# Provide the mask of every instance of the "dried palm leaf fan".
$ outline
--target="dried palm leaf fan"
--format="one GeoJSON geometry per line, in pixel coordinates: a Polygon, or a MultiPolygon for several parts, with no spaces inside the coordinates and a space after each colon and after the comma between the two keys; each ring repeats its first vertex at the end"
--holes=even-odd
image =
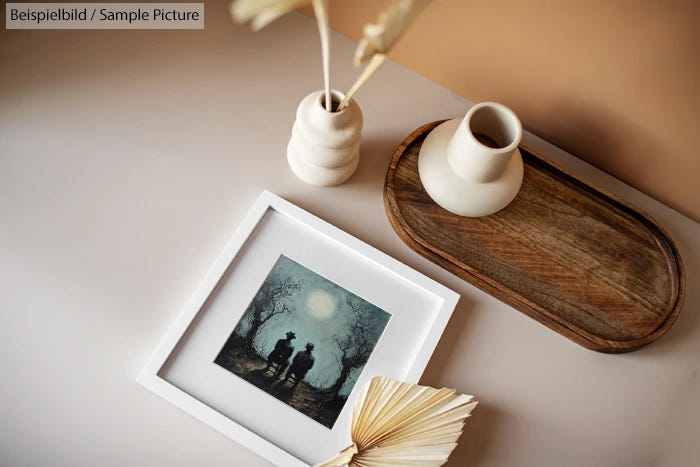
{"type": "Polygon", "coordinates": [[[351,423],[351,436],[353,444],[331,459],[315,467],[328,467],[346,465],[360,467],[375,467],[395,465],[439,466],[444,464],[455,447],[464,427],[464,422],[478,403],[471,395],[459,395],[452,389],[440,389],[395,381],[384,377],[375,377],[362,391],[354,405],[351,423]]]}

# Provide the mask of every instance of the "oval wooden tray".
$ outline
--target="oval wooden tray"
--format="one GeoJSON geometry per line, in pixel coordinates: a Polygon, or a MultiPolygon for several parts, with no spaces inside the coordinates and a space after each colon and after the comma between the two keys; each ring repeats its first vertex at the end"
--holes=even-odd
{"type": "Polygon", "coordinates": [[[396,150],[387,173],[384,191],[385,208],[391,224],[402,240],[418,253],[586,348],[607,353],[629,352],[650,343],[662,336],[675,321],[682,306],[685,288],[685,277],[681,259],[675,244],[655,221],[627,203],[594,187],[524,147],[520,146],[525,172],[523,186],[513,202],[500,212],[483,218],[468,218],[455,215],[437,206],[423,189],[417,170],[418,153],[425,136],[441,122],[433,122],[415,130],[396,150]]]}

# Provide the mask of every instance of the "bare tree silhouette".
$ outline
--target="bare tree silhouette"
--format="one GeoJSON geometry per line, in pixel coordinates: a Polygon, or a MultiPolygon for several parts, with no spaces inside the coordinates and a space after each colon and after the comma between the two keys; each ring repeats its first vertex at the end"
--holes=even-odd
{"type": "Polygon", "coordinates": [[[282,314],[289,313],[289,309],[285,303],[288,298],[300,291],[302,286],[301,281],[289,278],[282,277],[278,274],[271,274],[263,284],[250,305],[245,318],[248,322],[247,330],[243,336],[243,346],[246,352],[251,356],[260,354],[254,347],[255,339],[261,331],[264,325],[274,317],[282,314]]]}
{"type": "Polygon", "coordinates": [[[384,328],[385,323],[380,315],[369,310],[368,303],[359,297],[346,295],[346,303],[351,311],[346,331],[342,335],[332,334],[329,339],[336,344],[340,352],[336,357],[340,368],[338,376],[327,392],[336,398],[353,371],[366,364],[384,328]]]}

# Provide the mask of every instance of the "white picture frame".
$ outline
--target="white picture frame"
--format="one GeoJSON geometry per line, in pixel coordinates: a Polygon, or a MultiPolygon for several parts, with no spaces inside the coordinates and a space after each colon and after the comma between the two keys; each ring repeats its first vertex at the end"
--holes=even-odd
{"type": "Polygon", "coordinates": [[[331,457],[350,444],[349,424],[352,406],[359,391],[373,377],[379,375],[413,383],[418,382],[459,299],[458,294],[302,209],[265,190],[259,197],[163,338],[137,378],[139,383],[239,443],[277,465],[300,466],[312,465],[331,457]],[[283,254],[389,313],[391,317],[332,428],[320,424],[213,362],[223,343],[235,327],[276,261],[283,254]]]}

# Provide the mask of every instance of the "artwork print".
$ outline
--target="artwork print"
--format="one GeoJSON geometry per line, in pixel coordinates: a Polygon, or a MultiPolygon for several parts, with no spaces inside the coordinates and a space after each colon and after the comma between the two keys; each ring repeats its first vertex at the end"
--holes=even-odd
{"type": "Polygon", "coordinates": [[[333,427],[353,388],[389,321],[391,314],[287,257],[282,255],[275,264],[216,358],[214,362],[328,428],[333,427]]]}

